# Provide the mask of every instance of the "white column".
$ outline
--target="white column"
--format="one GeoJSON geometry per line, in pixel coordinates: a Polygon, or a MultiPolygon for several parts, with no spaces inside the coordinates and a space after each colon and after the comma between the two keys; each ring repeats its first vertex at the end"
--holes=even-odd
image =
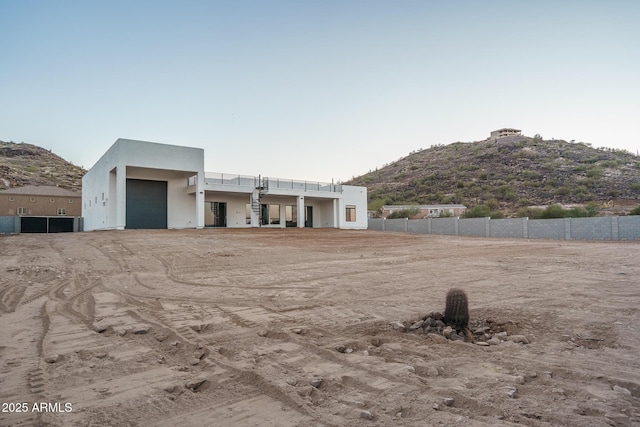
{"type": "Polygon", "coordinates": [[[196,192],[196,207],[195,205],[196,213],[196,228],[200,229],[204,228],[204,211],[205,207],[204,202],[205,198],[204,183],[204,173],[197,173],[196,192]]]}
{"type": "Polygon", "coordinates": [[[306,213],[305,211],[304,196],[299,196],[297,202],[297,224],[298,228],[304,228],[305,226],[305,217],[306,213]]]}
{"type": "Polygon", "coordinates": [[[117,186],[116,195],[116,214],[115,225],[116,229],[120,230],[124,230],[126,223],[126,165],[119,165],[116,170],[116,188],[117,186]]]}

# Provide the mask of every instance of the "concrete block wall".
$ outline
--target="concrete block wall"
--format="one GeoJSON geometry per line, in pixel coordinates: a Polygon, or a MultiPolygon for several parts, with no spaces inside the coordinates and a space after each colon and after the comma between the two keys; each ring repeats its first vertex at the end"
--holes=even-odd
{"type": "Polygon", "coordinates": [[[408,220],[405,218],[398,218],[400,219],[395,219],[385,220],[385,228],[383,228],[387,231],[392,231],[407,232],[407,226],[408,220]]]}
{"type": "Polygon", "coordinates": [[[5,234],[20,233],[20,224],[21,224],[19,216],[0,216],[0,234],[5,234]]]}
{"type": "Polygon", "coordinates": [[[468,236],[472,236],[485,237],[489,236],[490,232],[490,218],[469,218],[467,219],[459,219],[459,235],[468,236]]]}
{"type": "Polygon", "coordinates": [[[451,218],[434,218],[417,220],[397,219],[370,219],[368,228],[372,230],[407,232],[422,234],[453,235],[487,237],[546,239],[571,240],[640,240],[640,216],[618,217],[567,218],[531,220],[527,218],[494,219],[486,218],[471,218],[467,219],[451,218]]]}
{"type": "Polygon", "coordinates": [[[570,225],[570,234],[572,239],[576,240],[618,240],[618,236],[617,217],[594,217],[592,218],[572,218],[570,225]],[[613,229],[615,224],[615,234],[613,229]],[[614,238],[614,234],[617,236],[614,238]]]}
{"type": "Polygon", "coordinates": [[[381,218],[372,218],[368,219],[368,230],[384,231],[385,221],[386,223],[385,219],[381,218]]]}
{"type": "Polygon", "coordinates": [[[408,221],[407,228],[408,226],[408,232],[414,233],[425,234],[431,234],[431,229],[432,221],[429,217],[429,219],[417,220],[413,221],[408,221]]]}
{"type": "Polygon", "coordinates": [[[618,240],[640,240],[640,216],[626,216],[622,217],[618,217],[618,240]]]}
{"type": "Polygon", "coordinates": [[[489,221],[490,227],[490,237],[515,238],[527,238],[527,226],[528,218],[513,218],[511,219],[505,219],[491,220],[489,221]]]}
{"type": "Polygon", "coordinates": [[[550,219],[528,220],[528,238],[555,239],[565,239],[565,220],[561,218],[559,219],[550,219]]]}
{"type": "Polygon", "coordinates": [[[458,235],[458,218],[454,217],[450,218],[435,218],[431,219],[431,234],[446,235],[458,235]]]}

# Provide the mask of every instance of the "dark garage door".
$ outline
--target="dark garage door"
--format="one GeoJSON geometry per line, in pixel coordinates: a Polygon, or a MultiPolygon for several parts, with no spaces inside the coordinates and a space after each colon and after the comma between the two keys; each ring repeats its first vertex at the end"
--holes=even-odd
{"type": "Polygon", "coordinates": [[[21,217],[21,233],[47,233],[47,217],[21,217]]]}
{"type": "Polygon", "coordinates": [[[126,229],[167,229],[167,181],[158,181],[127,179],[126,188],[126,229]]]}
{"type": "Polygon", "coordinates": [[[49,220],[49,233],[68,232],[74,232],[74,218],[55,218],[51,217],[49,220]]]}
{"type": "Polygon", "coordinates": [[[74,232],[74,218],[64,217],[21,217],[21,233],[45,233],[74,232]]]}

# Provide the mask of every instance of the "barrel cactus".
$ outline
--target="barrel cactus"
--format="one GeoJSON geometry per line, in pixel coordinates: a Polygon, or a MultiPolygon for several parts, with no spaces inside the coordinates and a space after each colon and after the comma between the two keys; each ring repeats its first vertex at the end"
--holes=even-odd
{"type": "Polygon", "coordinates": [[[454,288],[449,290],[446,296],[446,305],[444,315],[444,323],[454,328],[458,331],[462,331],[467,332],[468,330],[469,317],[468,306],[468,301],[466,293],[462,289],[454,288]]]}

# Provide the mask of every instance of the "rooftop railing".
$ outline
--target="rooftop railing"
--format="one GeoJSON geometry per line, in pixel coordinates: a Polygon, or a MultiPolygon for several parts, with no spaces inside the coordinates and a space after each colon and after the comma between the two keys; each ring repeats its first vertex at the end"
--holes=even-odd
{"type": "Polygon", "coordinates": [[[313,181],[305,181],[288,179],[250,176],[234,174],[216,173],[205,172],[205,179],[207,183],[222,185],[249,186],[256,188],[260,187],[268,189],[286,189],[306,191],[331,192],[342,192],[341,184],[328,183],[313,181]]]}

